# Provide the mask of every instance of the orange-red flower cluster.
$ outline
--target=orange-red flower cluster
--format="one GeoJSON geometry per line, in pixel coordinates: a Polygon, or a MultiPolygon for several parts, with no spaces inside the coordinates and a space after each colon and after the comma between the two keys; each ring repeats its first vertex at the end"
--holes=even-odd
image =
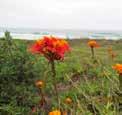
{"type": "Polygon", "coordinates": [[[61,112],[59,110],[55,110],[51,112],[49,112],[49,115],[61,115],[61,112]]]}
{"type": "Polygon", "coordinates": [[[99,47],[99,44],[94,40],[92,40],[88,42],[88,45],[93,48],[95,48],[99,47]]]}
{"type": "Polygon", "coordinates": [[[31,46],[29,50],[33,53],[43,54],[47,59],[51,61],[52,60],[62,60],[64,57],[65,52],[69,51],[70,49],[68,44],[65,40],[57,38],[58,37],[48,36],[44,36],[42,39],[38,40],[31,46]]]}
{"type": "Polygon", "coordinates": [[[112,67],[112,68],[118,72],[118,73],[122,75],[122,64],[117,64],[112,67]]]}

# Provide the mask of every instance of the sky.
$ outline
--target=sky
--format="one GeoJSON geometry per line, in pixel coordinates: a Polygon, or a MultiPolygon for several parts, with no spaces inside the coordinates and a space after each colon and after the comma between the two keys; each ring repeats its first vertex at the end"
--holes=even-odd
{"type": "Polygon", "coordinates": [[[33,28],[52,29],[72,29],[93,30],[122,30],[122,0],[0,0],[0,27],[4,27],[25,28],[33,28]]]}

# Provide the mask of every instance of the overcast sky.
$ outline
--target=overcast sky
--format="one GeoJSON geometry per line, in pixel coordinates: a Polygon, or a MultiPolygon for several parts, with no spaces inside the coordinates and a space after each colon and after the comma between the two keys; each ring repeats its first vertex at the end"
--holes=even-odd
{"type": "Polygon", "coordinates": [[[58,29],[78,29],[105,30],[122,30],[122,0],[0,0],[0,27],[25,27],[30,28],[28,27],[35,28],[39,28],[58,29]]]}

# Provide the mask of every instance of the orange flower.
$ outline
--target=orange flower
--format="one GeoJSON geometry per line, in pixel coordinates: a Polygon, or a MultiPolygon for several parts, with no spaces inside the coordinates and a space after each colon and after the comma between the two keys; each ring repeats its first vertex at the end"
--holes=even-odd
{"type": "Polygon", "coordinates": [[[65,99],[65,103],[67,104],[71,104],[72,103],[72,99],[68,97],[65,99]]]}
{"type": "Polygon", "coordinates": [[[113,51],[111,47],[109,47],[108,50],[108,52],[111,58],[113,59],[117,56],[115,52],[113,51]]]}
{"type": "Polygon", "coordinates": [[[51,61],[54,60],[62,60],[64,58],[64,54],[68,51],[70,50],[68,43],[64,40],[62,39],[56,38],[58,37],[48,36],[44,36],[42,39],[38,40],[31,46],[29,50],[33,53],[43,54],[47,59],[51,61]]]}
{"type": "Polygon", "coordinates": [[[116,57],[117,56],[116,53],[112,52],[111,55],[112,59],[116,57]]]}
{"type": "Polygon", "coordinates": [[[112,52],[112,50],[113,52],[112,47],[108,47],[108,52],[112,52]]]}
{"type": "Polygon", "coordinates": [[[93,48],[95,47],[95,48],[99,47],[99,45],[96,41],[92,40],[88,42],[88,45],[93,48]]]}
{"type": "Polygon", "coordinates": [[[48,115],[61,115],[61,112],[59,110],[55,110],[51,112],[50,111],[48,115]]]}
{"type": "Polygon", "coordinates": [[[35,113],[37,111],[36,108],[37,107],[32,107],[31,109],[32,113],[35,113]]]}
{"type": "Polygon", "coordinates": [[[36,81],[35,85],[37,86],[35,87],[42,88],[44,86],[44,82],[40,80],[38,80],[39,81],[36,81]]]}
{"type": "Polygon", "coordinates": [[[63,115],[68,115],[67,111],[63,111],[62,114],[63,115]]]}
{"type": "Polygon", "coordinates": [[[111,67],[118,72],[120,74],[122,74],[122,64],[117,64],[111,67]]]}

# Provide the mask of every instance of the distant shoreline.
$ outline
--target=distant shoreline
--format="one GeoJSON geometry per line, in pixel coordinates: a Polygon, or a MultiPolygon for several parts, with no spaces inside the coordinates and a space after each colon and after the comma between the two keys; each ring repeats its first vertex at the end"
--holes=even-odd
{"type": "MultiPolygon", "coordinates": [[[[103,41],[122,41],[122,39],[115,39],[117,40],[113,39],[115,40],[111,39],[97,39],[93,38],[95,39],[83,38],[79,38],[65,39],[64,37],[65,40],[70,41],[86,41],[90,40],[103,41]]],[[[13,40],[27,41],[34,41],[39,39],[23,39],[17,38],[13,38],[13,40]]],[[[5,37],[0,37],[0,41],[1,40],[5,37]]]]}
{"type": "MultiPolygon", "coordinates": [[[[18,38],[20,39],[35,40],[40,38],[44,36],[51,35],[52,35],[56,36],[60,38],[75,39],[75,38],[80,39],[97,39],[116,40],[122,39],[122,32],[110,32],[98,31],[100,32],[96,31],[84,31],[76,30],[78,31],[74,30],[46,30],[48,31],[44,30],[24,29],[10,29],[7,31],[9,31],[11,35],[14,39],[18,39],[18,38]]],[[[4,33],[5,31],[0,30],[0,37],[3,37],[4,35],[4,33]]]]}

